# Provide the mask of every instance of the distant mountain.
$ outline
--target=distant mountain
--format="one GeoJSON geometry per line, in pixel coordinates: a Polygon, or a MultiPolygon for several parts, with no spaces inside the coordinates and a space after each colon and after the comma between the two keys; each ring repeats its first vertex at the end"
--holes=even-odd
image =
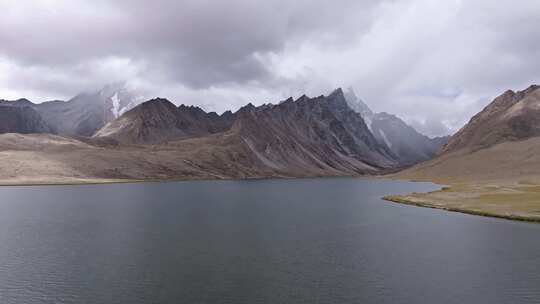
{"type": "Polygon", "coordinates": [[[449,137],[430,138],[421,134],[398,117],[384,112],[380,113],[375,113],[360,99],[356,95],[353,89],[349,88],[345,94],[347,102],[351,108],[362,116],[366,122],[368,127],[378,141],[382,144],[386,145],[403,165],[409,165],[430,159],[445,145],[449,137]]]}
{"type": "Polygon", "coordinates": [[[0,105],[5,106],[24,107],[28,106],[32,106],[36,105],[27,99],[23,98],[20,99],[14,100],[8,100],[0,99],[0,105]]]}
{"type": "Polygon", "coordinates": [[[26,104],[31,102],[25,100],[19,100],[17,101],[0,101],[0,133],[19,133],[23,134],[36,133],[52,133],[53,131],[51,127],[46,123],[38,112],[31,106],[26,104]]]}
{"type": "Polygon", "coordinates": [[[509,90],[502,94],[475,116],[460,130],[451,138],[446,146],[443,150],[443,154],[463,149],[467,149],[473,151],[490,147],[499,143],[507,141],[513,141],[538,136],[540,136],[540,86],[533,85],[524,90],[516,92],[509,90]]]}
{"type": "Polygon", "coordinates": [[[117,119],[109,123],[95,134],[93,138],[104,138],[113,139],[120,143],[139,144],[156,144],[168,141],[199,137],[227,130],[232,124],[232,113],[228,112],[220,116],[213,112],[209,114],[197,107],[188,107],[183,105],[178,107],[166,99],[157,98],[143,103],[129,111],[117,119]]]}
{"type": "Polygon", "coordinates": [[[52,101],[34,105],[34,107],[48,124],[52,126],[57,134],[73,136],[92,136],[96,131],[100,129],[107,123],[115,119],[144,100],[140,94],[123,84],[108,85],[96,92],[88,93],[82,93],[67,101],[52,101]]]}

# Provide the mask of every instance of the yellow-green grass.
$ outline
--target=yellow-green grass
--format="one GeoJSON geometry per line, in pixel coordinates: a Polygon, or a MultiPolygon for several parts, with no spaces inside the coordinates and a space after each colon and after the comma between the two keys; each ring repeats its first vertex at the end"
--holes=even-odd
{"type": "Polygon", "coordinates": [[[476,215],[487,216],[515,220],[540,222],[540,185],[525,182],[513,183],[468,184],[464,183],[450,185],[440,190],[428,193],[414,193],[407,195],[383,197],[389,201],[424,207],[434,208],[476,215]]]}

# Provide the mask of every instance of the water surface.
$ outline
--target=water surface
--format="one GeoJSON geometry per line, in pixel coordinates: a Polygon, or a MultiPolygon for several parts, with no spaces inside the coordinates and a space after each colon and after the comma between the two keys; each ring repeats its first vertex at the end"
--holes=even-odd
{"type": "Polygon", "coordinates": [[[384,195],[437,189],[433,184],[342,178],[294,180],[184,182],[110,185],[27,187],[0,187],[0,303],[247,303],[539,303],[540,297],[540,225],[486,218],[389,203],[379,199],[384,195]]]}

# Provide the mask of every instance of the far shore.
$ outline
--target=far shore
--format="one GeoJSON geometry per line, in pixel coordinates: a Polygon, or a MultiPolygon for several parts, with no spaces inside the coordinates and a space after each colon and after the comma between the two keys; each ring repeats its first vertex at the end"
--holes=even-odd
{"type": "Polygon", "coordinates": [[[406,196],[386,196],[382,198],[387,201],[396,203],[403,204],[420,207],[443,210],[445,211],[462,213],[472,215],[497,218],[509,220],[531,222],[540,223],[540,216],[529,216],[509,214],[502,214],[478,210],[461,208],[449,207],[442,206],[424,202],[417,200],[411,199],[406,196]]]}
{"type": "Polygon", "coordinates": [[[71,180],[47,181],[46,180],[42,181],[31,180],[27,181],[16,181],[14,182],[0,181],[0,187],[14,187],[47,186],[51,186],[90,185],[111,184],[115,184],[138,183],[147,182],[146,180],[126,179],[75,179],[71,180]]]}
{"type": "Polygon", "coordinates": [[[317,178],[347,178],[370,179],[382,178],[379,176],[369,176],[365,175],[351,176],[344,175],[342,176],[309,176],[301,177],[279,176],[258,177],[232,178],[225,177],[221,178],[216,177],[212,178],[205,177],[197,178],[190,177],[166,178],[136,179],[99,179],[95,178],[83,179],[74,179],[46,180],[47,179],[40,180],[32,179],[26,180],[10,181],[0,180],[0,187],[51,186],[67,186],[90,185],[124,184],[151,183],[181,182],[188,181],[246,181],[269,180],[277,179],[284,180],[306,179],[317,178]]]}

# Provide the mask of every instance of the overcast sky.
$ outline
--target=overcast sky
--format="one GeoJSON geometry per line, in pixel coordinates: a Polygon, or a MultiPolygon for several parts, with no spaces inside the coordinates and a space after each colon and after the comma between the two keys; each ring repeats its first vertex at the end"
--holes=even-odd
{"type": "Polygon", "coordinates": [[[326,94],[336,87],[353,87],[358,95],[376,111],[386,111],[398,115],[429,136],[454,132],[494,97],[508,89],[520,90],[540,81],[540,0],[478,0],[412,0],[390,1],[352,0],[259,0],[160,0],[91,1],[73,0],[0,1],[0,98],[10,99],[26,97],[36,102],[52,99],[67,99],[82,91],[89,91],[111,82],[127,81],[157,96],[166,97],[177,103],[195,104],[220,112],[230,108],[234,110],[248,102],[259,104],[278,101],[289,96],[326,94]]]}

